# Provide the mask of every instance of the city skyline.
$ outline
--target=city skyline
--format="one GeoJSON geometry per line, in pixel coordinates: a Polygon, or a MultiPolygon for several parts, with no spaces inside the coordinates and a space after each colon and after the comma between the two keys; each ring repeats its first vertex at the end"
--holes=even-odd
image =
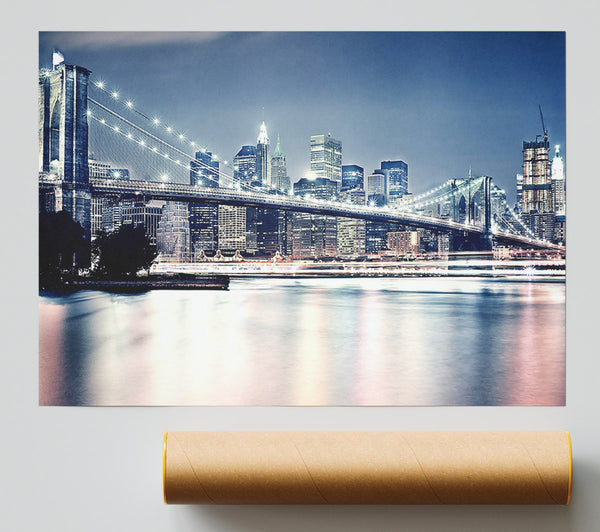
{"type": "Polygon", "coordinates": [[[265,121],[272,139],[279,136],[292,184],[310,172],[310,136],[330,133],[344,144],[343,165],[358,164],[370,175],[384,160],[403,160],[409,164],[409,191],[418,192],[443,179],[466,176],[471,168],[474,174],[489,175],[506,190],[512,202],[515,197],[515,176],[522,171],[521,141],[534,139],[542,131],[537,105],[541,103],[552,146],[559,143],[564,159],[565,102],[564,33],[372,33],[354,32],[332,33],[145,33],[83,33],[41,32],[40,37],[40,67],[47,67],[54,47],[62,51],[67,63],[81,64],[92,71],[92,79],[100,79],[134,99],[137,106],[148,111],[164,111],[164,118],[230,161],[243,145],[253,144],[261,122],[265,121]],[[180,58],[185,49],[199,68],[192,68],[180,58]],[[245,82],[233,84],[232,72],[236,72],[245,82]],[[110,60],[118,49],[119,62],[110,60]],[[171,79],[168,93],[163,87],[171,79]],[[299,40],[307,46],[298,50],[299,40]],[[302,65],[312,67],[302,72],[302,65]]]}

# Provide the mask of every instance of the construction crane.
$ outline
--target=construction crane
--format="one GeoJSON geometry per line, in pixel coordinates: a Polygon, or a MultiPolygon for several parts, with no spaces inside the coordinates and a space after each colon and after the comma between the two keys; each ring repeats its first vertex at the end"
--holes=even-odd
{"type": "MultiPolygon", "coordinates": [[[[542,110],[541,105],[542,104],[538,104],[542,125],[543,134],[544,140],[546,143],[548,140],[548,131],[545,127],[542,110]]],[[[543,136],[541,135],[536,135],[536,142],[538,138],[539,137],[543,136]]]]}

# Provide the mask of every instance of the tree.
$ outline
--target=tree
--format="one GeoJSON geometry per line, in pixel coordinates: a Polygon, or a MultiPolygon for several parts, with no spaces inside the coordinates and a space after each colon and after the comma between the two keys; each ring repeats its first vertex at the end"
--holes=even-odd
{"type": "Polygon", "coordinates": [[[134,226],[130,224],[124,224],[117,231],[110,233],[100,233],[94,243],[93,253],[96,271],[100,274],[112,278],[120,278],[134,275],[140,270],[149,268],[156,255],[156,246],[152,245],[149,238],[145,233],[143,226],[134,226]]]}
{"type": "Polygon", "coordinates": [[[78,267],[87,267],[89,263],[89,242],[85,237],[85,231],[79,223],[75,222],[69,213],[65,211],[54,213],[41,213],[39,217],[39,266],[40,288],[48,288],[57,286],[64,282],[66,276],[75,276],[78,267]]]}

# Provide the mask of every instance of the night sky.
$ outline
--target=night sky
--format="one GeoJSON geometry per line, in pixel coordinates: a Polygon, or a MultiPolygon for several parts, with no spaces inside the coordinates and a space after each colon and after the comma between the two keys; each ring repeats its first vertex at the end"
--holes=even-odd
{"type": "Polygon", "coordinates": [[[132,100],[139,109],[157,117],[230,161],[243,144],[255,144],[260,124],[265,119],[273,150],[279,134],[292,183],[309,172],[309,136],[326,132],[343,142],[343,164],[359,164],[370,174],[384,160],[402,159],[409,164],[409,190],[417,193],[449,178],[464,177],[471,168],[474,175],[491,175],[514,202],[515,174],[521,171],[523,140],[532,140],[543,132],[537,104],[541,105],[551,145],[565,145],[565,38],[562,32],[419,33],[359,32],[173,33],[41,32],[39,46],[39,67],[50,67],[53,48],[62,51],[66,62],[91,69],[93,80],[103,80],[107,87],[132,100]]]}

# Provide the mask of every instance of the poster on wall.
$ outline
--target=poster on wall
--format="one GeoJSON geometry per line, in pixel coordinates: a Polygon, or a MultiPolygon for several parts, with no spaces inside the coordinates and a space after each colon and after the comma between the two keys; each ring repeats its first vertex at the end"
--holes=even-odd
{"type": "Polygon", "coordinates": [[[565,405],[565,255],[566,199],[565,32],[39,32],[39,405],[354,405],[433,406],[448,405],[565,405]]]}

